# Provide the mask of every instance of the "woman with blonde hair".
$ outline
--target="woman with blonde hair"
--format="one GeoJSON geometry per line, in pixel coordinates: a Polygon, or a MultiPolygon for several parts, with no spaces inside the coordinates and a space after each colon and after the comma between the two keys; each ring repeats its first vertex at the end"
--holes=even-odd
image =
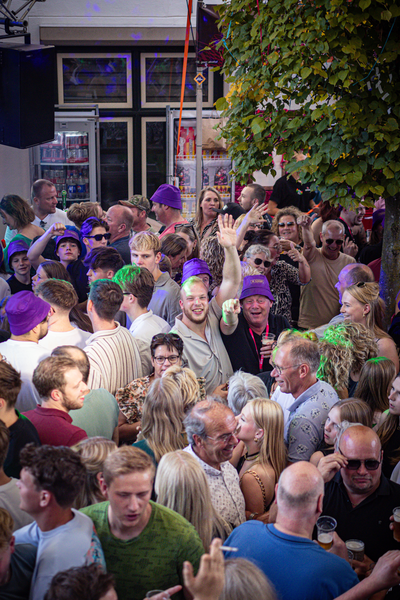
{"type": "Polygon", "coordinates": [[[173,510],[182,516],[194,526],[200,537],[207,552],[213,537],[226,539],[231,531],[230,525],[220,517],[212,505],[210,491],[204,470],[196,459],[187,452],[179,450],[165,454],[161,459],[157,469],[155,484],[155,492],[157,496],[157,503],[173,510]]]}
{"type": "Polygon", "coordinates": [[[345,321],[349,321],[365,325],[375,336],[379,351],[379,355],[391,359],[395,365],[397,372],[399,368],[399,361],[394,341],[383,329],[383,318],[385,306],[384,302],[379,295],[379,285],[374,282],[360,282],[349,287],[343,292],[341,313],[343,314],[345,321]]]}
{"type": "Polygon", "coordinates": [[[317,372],[317,378],[330,384],[338,394],[339,398],[344,399],[348,397],[348,386],[349,378],[353,356],[351,349],[348,345],[343,345],[329,342],[325,340],[319,340],[318,345],[321,356],[320,366],[317,372]]]}
{"type": "Polygon", "coordinates": [[[378,347],[375,338],[374,333],[363,324],[347,321],[329,326],[325,331],[322,340],[335,344],[345,346],[351,349],[352,355],[348,385],[347,387],[349,396],[353,396],[355,388],[360,377],[361,370],[367,360],[378,355],[378,347]]]}
{"type": "Polygon", "coordinates": [[[361,371],[360,378],[354,393],[355,396],[365,401],[370,407],[373,413],[373,427],[380,425],[383,420],[383,413],[389,409],[389,394],[394,380],[396,376],[396,369],[394,364],[390,359],[383,357],[376,357],[368,360],[364,365],[361,371]]]}
{"type": "Polygon", "coordinates": [[[97,436],[82,440],[77,444],[73,448],[79,455],[87,471],[85,485],[75,500],[74,507],[78,509],[98,503],[106,500],[101,491],[100,484],[104,462],[110,453],[117,449],[117,445],[112,441],[102,437],[97,436]]]}
{"type": "Polygon", "coordinates": [[[185,414],[198,402],[205,397],[204,380],[201,380],[202,386],[196,377],[194,372],[187,367],[182,367],[174,364],[173,366],[169,367],[162,376],[171,378],[174,382],[178,384],[182,398],[184,410],[185,414]]]}
{"type": "Polygon", "coordinates": [[[274,498],[274,489],[281,473],[286,465],[286,451],[284,443],[284,422],[283,411],[279,404],[273,401],[261,398],[256,398],[245,405],[237,419],[240,429],[237,436],[241,442],[242,454],[236,466],[239,474],[241,489],[245,499],[247,519],[264,519],[274,498]]]}
{"type": "Polygon", "coordinates": [[[140,440],[132,444],[148,453],[158,465],[162,456],[167,453],[184,448],[187,444],[183,426],[184,412],[183,400],[178,384],[169,377],[157,379],[150,385],[143,404],[140,440]]]}
{"type": "Polygon", "coordinates": [[[191,221],[194,226],[199,238],[201,242],[206,238],[211,236],[215,236],[219,230],[218,223],[218,214],[214,209],[223,209],[223,201],[218,191],[214,187],[207,186],[201,190],[200,195],[198,200],[196,216],[191,221]]]}

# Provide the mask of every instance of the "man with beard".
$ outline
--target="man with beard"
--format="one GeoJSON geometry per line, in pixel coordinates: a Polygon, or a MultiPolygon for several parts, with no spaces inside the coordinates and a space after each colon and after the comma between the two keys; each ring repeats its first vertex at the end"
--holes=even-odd
{"type": "Polygon", "coordinates": [[[48,331],[48,317],[51,305],[28,291],[22,291],[13,295],[8,302],[5,309],[11,332],[11,338],[0,344],[0,354],[21,374],[22,386],[17,399],[16,407],[20,412],[34,408],[39,400],[37,393],[32,383],[32,375],[40,360],[48,356],[50,352],[38,344],[39,340],[45,337],[48,331]]]}
{"type": "Polygon", "coordinates": [[[225,257],[222,281],[217,295],[208,303],[208,291],[202,280],[198,277],[189,277],[182,286],[180,304],[183,313],[175,318],[175,325],[172,331],[180,336],[184,343],[184,349],[183,356],[186,360],[190,369],[194,371],[197,377],[205,377],[205,388],[207,394],[221,394],[221,389],[226,383],[233,372],[229,357],[221,338],[219,327],[219,322],[222,316],[222,306],[225,301],[234,298],[239,288],[241,277],[240,263],[236,247],[236,230],[232,226],[233,220],[231,216],[219,216],[219,224],[220,230],[217,235],[219,242],[224,249],[225,257]]]}
{"type": "Polygon", "coordinates": [[[88,436],[84,430],[72,425],[72,419],[69,414],[69,410],[82,408],[85,395],[89,390],[77,365],[71,358],[63,356],[51,356],[41,361],[33,373],[33,381],[41,400],[41,405],[30,411],[24,413],[34,425],[38,433],[41,443],[56,446],[72,446],[88,436]]]}

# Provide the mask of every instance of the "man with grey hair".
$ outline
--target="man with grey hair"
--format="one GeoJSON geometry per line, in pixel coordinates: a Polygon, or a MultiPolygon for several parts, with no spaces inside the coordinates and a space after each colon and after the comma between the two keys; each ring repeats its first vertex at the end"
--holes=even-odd
{"type": "Polygon", "coordinates": [[[299,224],[302,228],[304,247],[303,253],[311,268],[311,281],[301,291],[299,323],[299,327],[306,329],[313,329],[329,322],[331,318],[338,314],[340,308],[338,292],[335,286],[340,272],[347,264],[354,263],[352,242],[344,240],[344,225],[338,221],[332,220],[324,222],[320,236],[322,247],[317,249],[311,227],[312,219],[305,214],[301,219],[299,224]]]}
{"type": "Polygon", "coordinates": [[[288,450],[288,462],[308,461],[313,453],[317,450],[323,439],[325,421],[331,408],[339,399],[338,395],[328,383],[318,380],[316,375],[320,362],[320,355],[318,347],[314,342],[298,337],[290,336],[277,348],[274,358],[272,376],[279,385],[271,398],[280,404],[284,412],[285,422],[285,440],[288,450]]]}
{"type": "Polygon", "coordinates": [[[207,399],[196,404],[185,417],[184,424],[189,444],[185,449],[196,458],[204,470],[208,481],[213,505],[217,512],[230,524],[235,527],[246,520],[245,511],[245,501],[239,485],[239,478],[236,470],[229,461],[238,442],[236,435],[239,428],[234,415],[230,408],[209,396],[207,399]]]}
{"type": "Polygon", "coordinates": [[[240,414],[245,405],[251,400],[255,398],[268,398],[268,393],[266,387],[259,377],[242,371],[238,371],[230,377],[229,381],[227,401],[228,401],[228,405],[236,416],[240,414]]]}
{"type": "MultiPolygon", "coordinates": [[[[324,488],[322,476],[314,465],[303,461],[290,466],[283,471],[276,486],[277,517],[274,524],[265,525],[257,521],[248,521],[233,531],[225,544],[238,549],[234,552],[225,552],[225,558],[245,558],[256,564],[264,572],[275,588],[280,600],[299,600],[305,598],[323,600],[332,600],[358,583],[358,579],[343,554],[343,558],[323,549],[312,540],[313,529],[322,511],[324,488]]],[[[333,551],[342,554],[343,547],[335,533],[333,551]]]]}

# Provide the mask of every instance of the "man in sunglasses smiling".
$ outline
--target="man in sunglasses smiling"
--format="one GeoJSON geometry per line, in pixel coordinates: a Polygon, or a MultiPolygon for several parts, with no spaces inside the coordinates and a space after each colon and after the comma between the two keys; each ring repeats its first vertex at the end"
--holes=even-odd
{"type": "Polygon", "coordinates": [[[311,218],[304,214],[298,221],[302,228],[304,247],[303,255],[310,265],[311,273],[311,280],[308,285],[303,288],[301,294],[300,306],[299,327],[305,329],[314,329],[330,321],[340,311],[339,296],[335,286],[340,272],[346,265],[356,262],[354,258],[345,253],[349,251],[344,239],[344,228],[342,223],[333,220],[324,222],[320,236],[322,247],[317,249],[314,236],[311,230],[311,218]]]}
{"type": "Polygon", "coordinates": [[[399,545],[393,538],[392,532],[389,528],[390,517],[394,508],[400,505],[400,485],[388,480],[382,473],[382,460],[383,454],[380,441],[376,433],[366,426],[355,424],[348,424],[348,426],[343,426],[337,441],[337,452],[320,460],[318,467],[326,483],[323,510],[323,514],[334,517],[337,521],[337,534],[345,541],[349,539],[359,539],[365,543],[365,557],[362,563],[353,560],[353,567],[357,568],[358,574],[367,575],[380,556],[390,550],[399,549],[399,545]]]}

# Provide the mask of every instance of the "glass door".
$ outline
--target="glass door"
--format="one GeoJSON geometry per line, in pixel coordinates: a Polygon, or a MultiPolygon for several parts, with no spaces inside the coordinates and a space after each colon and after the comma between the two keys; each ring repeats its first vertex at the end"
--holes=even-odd
{"type": "Polygon", "coordinates": [[[119,200],[127,199],[133,195],[133,145],[132,118],[128,117],[122,117],[108,118],[100,118],[100,172],[102,196],[102,206],[106,210],[113,204],[119,200]]]}

